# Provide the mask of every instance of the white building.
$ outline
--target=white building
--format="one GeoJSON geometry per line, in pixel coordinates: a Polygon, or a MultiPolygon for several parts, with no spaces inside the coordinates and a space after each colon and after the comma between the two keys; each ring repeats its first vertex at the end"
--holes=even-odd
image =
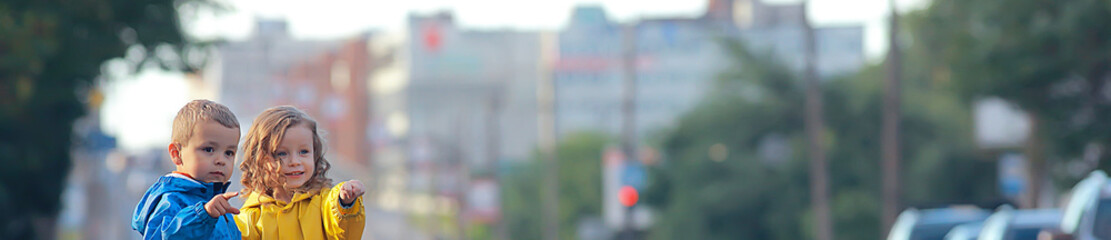
{"type": "Polygon", "coordinates": [[[412,154],[415,161],[456,158],[461,161],[477,166],[494,157],[504,160],[525,160],[534,148],[537,139],[536,82],[541,77],[539,60],[540,42],[538,33],[508,30],[484,31],[459,29],[450,13],[441,13],[426,16],[410,15],[408,39],[409,80],[406,88],[410,140],[419,148],[430,148],[432,154],[412,154]]]}
{"type": "MultiPolygon", "coordinates": [[[[797,4],[779,5],[766,4],[755,0],[711,0],[706,14],[698,18],[660,18],[644,19],[630,25],[635,36],[630,40],[624,40],[622,26],[609,19],[600,7],[582,7],[576,8],[567,27],[559,33],[559,56],[552,68],[555,90],[557,134],[561,136],[578,131],[600,131],[618,137],[621,132],[625,72],[623,66],[622,47],[626,41],[634,43],[636,96],[635,122],[638,138],[642,139],[659,130],[673,126],[680,116],[697,104],[714,86],[718,74],[734,64],[721,44],[721,39],[743,39],[754,51],[772,53],[793,68],[801,70],[803,65],[804,33],[801,23],[802,6],[797,4]]],[[[842,27],[821,27],[816,29],[818,59],[817,66],[819,76],[825,78],[853,72],[863,65],[863,27],[858,25],[842,27]]]]}

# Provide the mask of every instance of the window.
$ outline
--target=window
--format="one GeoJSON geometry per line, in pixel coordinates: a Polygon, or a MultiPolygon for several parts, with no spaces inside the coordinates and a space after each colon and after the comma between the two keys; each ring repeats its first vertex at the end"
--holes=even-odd
{"type": "Polygon", "coordinates": [[[1101,199],[1098,204],[1096,210],[1094,222],[1092,227],[1093,231],[1093,235],[1101,239],[1111,239],[1111,199],[1101,199]]]}

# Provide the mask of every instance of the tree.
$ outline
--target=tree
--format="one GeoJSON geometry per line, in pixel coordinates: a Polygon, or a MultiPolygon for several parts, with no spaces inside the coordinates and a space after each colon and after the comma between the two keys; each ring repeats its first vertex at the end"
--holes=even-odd
{"type": "MultiPolygon", "coordinates": [[[[809,230],[813,215],[809,203],[806,145],[802,113],[804,84],[795,71],[781,64],[769,53],[753,52],[742,43],[726,41],[725,45],[738,68],[725,70],[720,76],[716,91],[679,121],[678,126],[665,136],[660,148],[665,162],[651,172],[652,183],[645,195],[645,202],[661,210],[651,234],[654,239],[807,239],[815,237],[809,230]],[[712,154],[714,146],[726,146],[725,158],[712,154]],[[786,150],[776,151],[765,146],[777,142],[786,146],[786,150]]],[[[972,146],[971,121],[968,107],[957,100],[956,95],[946,87],[933,85],[925,64],[908,51],[903,80],[904,105],[901,125],[905,179],[901,196],[908,206],[936,206],[940,204],[993,202],[998,198],[994,189],[994,164],[983,159],[972,146]]],[[[826,125],[826,147],[828,151],[832,218],[837,239],[877,239],[880,235],[880,162],[879,140],[883,73],[879,66],[868,66],[859,73],[825,81],[822,86],[826,125]]]]}
{"type": "MultiPolygon", "coordinates": [[[[1111,21],[1111,2],[1099,0],[1046,1],[1042,0],[989,1],[936,0],[913,26],[917,30],[914,40],[934,51],[933,58],[942,61],[937,70],[945,74],[944,79],[953,83],[963,100],[968,101],[990,96],[1000,97],[1016,105],[1028,113],[1032,123],[1031,134],[1024,149],[1031,165],[1029,174],[1035,183],[1045,175],[1042,169],[1052,166],[1046,164],[1080,157],[1090,143],[1106,149],[1111,132],[1111,124],[1104,120],[1111,118],[1111,94],[1107,94],[1111,79],[1111,30],[1105,24],[1111,21]]],[[[1039,194],[1038,184],[1033,184],[1030,197],[1039,194]]],[[[1032,204],[1037,198],[1030,198],[1032,204]]]]}
{"type": "MultiPolygon", "coordinates": [[[[560,229],[560,239],[575,239],[577,235],[576,227],[581,220],[592,217],[602,217],[602,153],[607,144],[615,143],[613,139],[598,133],[581,132],[568,135],[556,145],[556,153],[560,162],[558,171],[559,187],[559,221],[561,226],[568,226],[560,229]]],[[[504,175],[503,211],[508,219],[510,239],[535,239],[542,236],[542,215],[537,214],[541,208],[540,188],[544,171],[541,154],[537,153],[527,162],[515,167],[504,175]]]]}
{"type": "Polygon", "coordinates": [[[204,1],[145,0],[141,1],[107,0],[73,1],[8,0],[0,3],[0,166],[0,217],[0,239],[33,239],[38,234],[52,234],[54,220],[60,208],[60,195],[71,164],[70,155],[74,121],[84,114],[88,92],[98,83],[102,70],[101,64],[110,59],[123,57],[130,47],[136,49],[144,63],[158,64],[167,69],[190,70],[183,53],[189,45],[179,26],[178,6],[211,5],[204,1]],[[152,54],[158,49],[168,49],[159,54],[152,54]]]}

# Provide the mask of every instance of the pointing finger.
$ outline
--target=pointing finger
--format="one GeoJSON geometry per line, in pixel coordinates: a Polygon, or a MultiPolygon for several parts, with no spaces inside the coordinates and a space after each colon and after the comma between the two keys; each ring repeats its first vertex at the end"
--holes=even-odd
{"type": "Polygon", "coordinates": [[[239,194],[239,192],[233,192],[229,193],[225,193],[220,195],[221,197],[225,199],[229,199],[235,197],[237,197],[239,194]]]}

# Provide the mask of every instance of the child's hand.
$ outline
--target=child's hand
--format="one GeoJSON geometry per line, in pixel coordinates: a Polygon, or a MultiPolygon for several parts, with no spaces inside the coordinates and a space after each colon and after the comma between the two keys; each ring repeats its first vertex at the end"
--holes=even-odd
{"type": "Polygon", "coordinates": [[[204,205],[205,210],[211,217],[215,218],[223,215],[229,213],[236,214],[240,213],[238,209],[233,207],[228,203],[228,199],[235,197],[240,193],[238,192],[234,192],[230,193],[226,193],[217,195],[212,198],[209,202],[204,205]]]}
{"type": "Polygon", "coordinates": [[[340,197],[341,202],[345,205],[349,205],[353,203],[357,198],[361,196],[365,193],[363,185],[360,181],[356,180],[350,180],[345,183],[341,188],[340,197]]]}

